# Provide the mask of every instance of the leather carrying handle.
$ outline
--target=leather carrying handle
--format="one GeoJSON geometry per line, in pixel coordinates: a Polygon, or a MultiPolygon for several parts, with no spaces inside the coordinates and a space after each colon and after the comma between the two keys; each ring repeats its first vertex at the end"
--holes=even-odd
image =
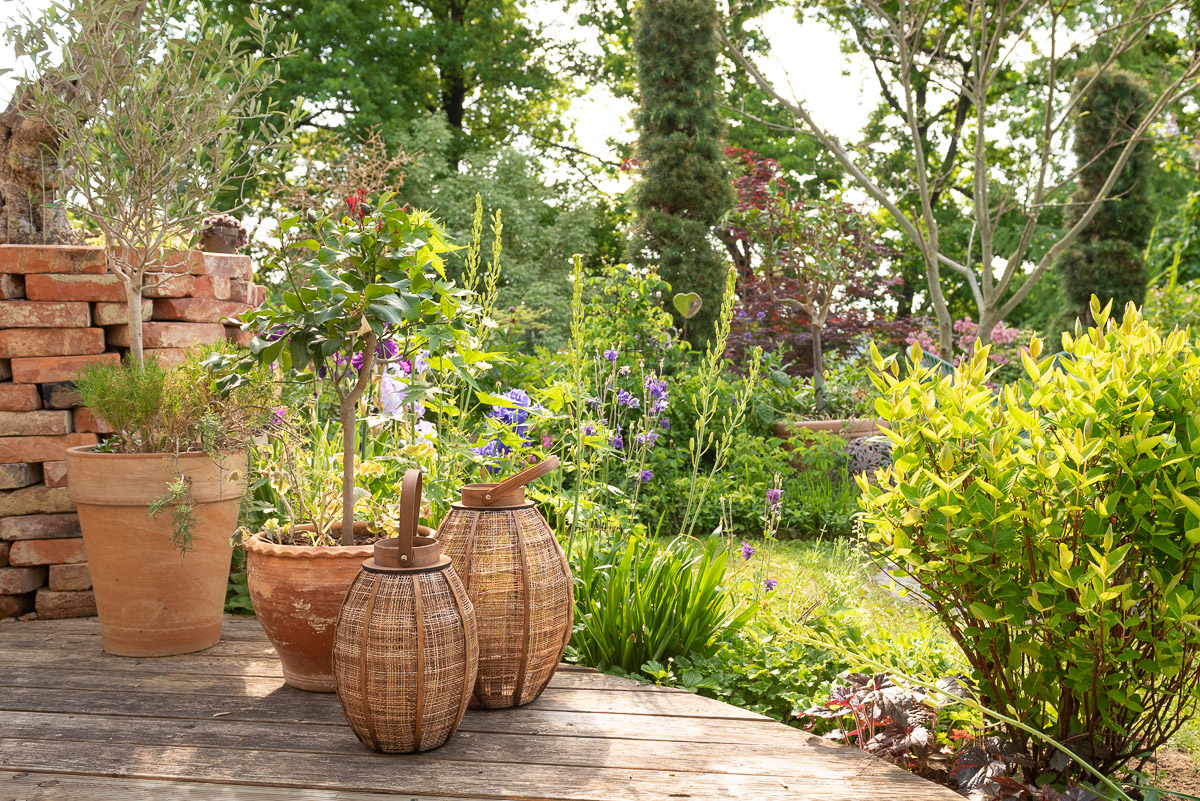
{"type": "Polygon", "coordinates": [[[420,469],[408,469],[403,476],[397,536],[400,565],[409,566],[414,564],[414,539],[418,531],[422,493],[423,475],[420,469]]]}
{"type": "Polygon", "coordinates": [[[524,486],[556,469],[561,464],[557,456],[550,456],[545,459],[508,478],[491,488],[483,502],[490,505],[520,487],[524,486]]]}

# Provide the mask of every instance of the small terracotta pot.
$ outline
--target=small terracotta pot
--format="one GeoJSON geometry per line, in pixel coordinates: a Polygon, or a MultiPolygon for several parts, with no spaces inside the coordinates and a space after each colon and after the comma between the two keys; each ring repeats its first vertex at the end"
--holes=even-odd
{"type": "MultiPolygon", "coordinates": [[[[279,655],[286,684],[298,689],[316,692],[336,692],[332,660],[336,622],[348,590],[365,561],[374,555],[373,545],[338,546],[298,546],[270,543],[255,535],[245,542],[248,588],[255,614],[279,655]]],[[[366,522],[355,522],[356,539],[369,537],[366,522]]],[[[424,528],[425,536],[432,536],[432,531],[424,528]]],[[[312,530],[311,526],[300,526],[300,530],[312,530]]]]}
{"type": "Polygon", "coordinates": [[[848,418],[846,419],[814,420],[781,420],[776,422],[773,427],[774,434],[780,437],[790,437],[795,429],[805,429],[811,431],[824,431],[839,435],[851,440],[876,435],[880,427],[888,427],[884,421],[871,418],[848,418]]]}
{"type": "Polygon", "coordinates": [[[115,454],[94,452],[91,445],[67,449],[70,496],[77,506],[96,601],[104,650],[117,656],[150,657],[190,653],[210,647],[219,641],[232,551],[231,538],[235,530],[245,482],[246,454],[231,454],[213,458],[204,454],[115,454]],[[196,517],[189,550],[181,553],[172,542],[173,520],[167,509],[151,518],[148,505],[167,494],[169,486],[181,473],[188,478],[196,517]]]}

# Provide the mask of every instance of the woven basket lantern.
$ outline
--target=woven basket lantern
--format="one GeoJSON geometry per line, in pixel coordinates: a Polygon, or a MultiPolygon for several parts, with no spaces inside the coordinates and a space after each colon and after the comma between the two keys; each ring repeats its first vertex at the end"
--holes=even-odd
{"type": "Polygon", "coordinates": [[[477,634],[472,604],[448,557],[442,555],[436,539],[415,536],[420,505],[421,472],[409,469],[403,480],[398,538],[376,542],[374,556],[366,561],[348,591],[336,628],[333,663],[337,693],[349,723],[360,740],[371,749],[388,753],[424,751],[441,746],[455,732],[469,703],[477,669],[477,634]]]}
{"type": "Polygon", "coordinates": [[[559,664],[573,627],[573,582],[567,559],[545,519],[523,493],[526,484],[558,467],[558,458],[551,457],[500,483],[468,485],[461,489],[461,502],[455,502],[436,535],[463,581],[474,607],[479,630],[479,670],[471,705],[489,708],[507,708],[531,702],[544,691],[559,664]]]}

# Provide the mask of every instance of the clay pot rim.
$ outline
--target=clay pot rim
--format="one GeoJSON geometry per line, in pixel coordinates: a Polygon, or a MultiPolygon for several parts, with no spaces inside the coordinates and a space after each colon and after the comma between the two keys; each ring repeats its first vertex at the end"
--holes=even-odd
{"type": "Polygon", "coordinates": [[[174,458],[187,459],[205,459],[217,461],[219,457],[237,458],[243,455],[243,451],[225,451],[214,453],[203,451],[192,451],[176,454],[167,452],[130,454],[99,451],[94,450],[96,445],[82,445],[68,448],[66,453],[83,458],[91,458],[110,459],[114,458],[129,459],[170,459],[174,458]]]}
{"type": "MultiPolygon", "coordinates": [[[[285,545],[267,542],[257,532],[242,542],[245,550],[264,555],[287,558],[304,559],[325,558],[329,559],[346,558],[353,558],[361,560],[374,556],[374,544],[348,546],[344,545],[321,546],[299,545],[285,545]]],[[[420,525],[417,530],[427,537],[433,537],[433,529],[420,525]]]]}

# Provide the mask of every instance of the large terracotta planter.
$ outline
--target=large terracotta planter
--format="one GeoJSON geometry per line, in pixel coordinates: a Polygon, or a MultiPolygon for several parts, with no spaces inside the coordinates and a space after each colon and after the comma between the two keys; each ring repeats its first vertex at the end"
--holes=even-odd
{"type": "MultiPolygon", "coordinates": [[[[371,544],[348,546],[299,546],[270,543],[255,535],[245,542],[248,589],[257,618],[280,656],[285,682],[298,689],[316,692],[335,692],[332,660],[336,622],[348,590],[364,562],[373,556],[374,550],[371,544]]],[[[367,523],[355,523],[356,539],[368,539],[367,523]]],[[[423,536],[432,536],[431,530],[423,529],[423,536]]]]}
{"type": "Polygon", "coordinates": [[[812,431],[824,431],[839,435],[849,440],[876,435],[881,427],[888,427],[886,422],[878,419],[868,418],[849,418],[845,419],[813,420],[781,420],[776,422],[773,427],[774,434],[780,437],[790,437],[794,430],[801,429],[812,431]]]}
{"type": "Polygon", "coordinates": [[[77,506],[94,591],[104,650],[117,656],[150,657],[189,653],[210,647],[219,641],[232,549],[231,538],[235,530],[245,484],[246,454],[231,454],[213,458],[204,454],[115,454],[94,452],[89,445],[67,449],[70,496],[77,506]],[[189,551],[182,552],[172,543],[173,521],[168,509],[151,518],[149,504],[165,496],[180,474],[188,477],[195,518],[189,551]]]}

